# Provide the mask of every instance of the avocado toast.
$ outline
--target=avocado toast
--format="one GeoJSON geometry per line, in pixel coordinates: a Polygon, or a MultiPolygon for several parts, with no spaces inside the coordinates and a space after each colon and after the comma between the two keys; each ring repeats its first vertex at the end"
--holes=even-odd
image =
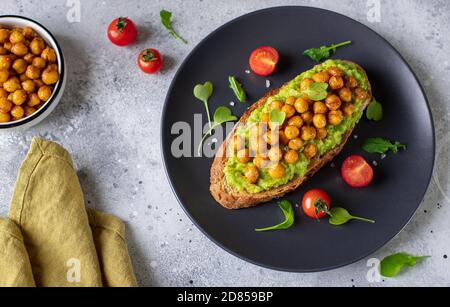
{"type": "Polygon", "coordinates": [[[282,196],[296,189],[340,153],[372,99],[371,86],[366,73],[357,63],[339,60],[329,60],[301,74],[281,87],[270,92],[250,107],[243,115],[217,153],[211,169],[210,190],[216,201],[226,208],[231,209],[249,208],[282,196]]]}

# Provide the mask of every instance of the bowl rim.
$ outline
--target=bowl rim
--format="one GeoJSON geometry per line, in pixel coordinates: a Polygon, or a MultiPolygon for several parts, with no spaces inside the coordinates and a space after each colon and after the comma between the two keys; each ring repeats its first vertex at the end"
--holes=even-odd
{"type": "Polygon", "coordinates": [[[25,125],[33,121],[45,113],[58,97],[62,89],[65,80],[65,63],[64,58],[61,47],[56,39],[52,33],[44,26],[40,23],[30,18],[16,15],[0,15],[0,20],[3,18],[14,18],[19,19],[30,22],[36,25],[42,29],[50,38],[54,44],[56,51],[61,63],[60,68],[60,74],[58,82],[54,90],[50,99],[39,109],[31,115],[22,119],[6,123],[0,123],[0,130],[5,129],[9,129],[25,125]]]}

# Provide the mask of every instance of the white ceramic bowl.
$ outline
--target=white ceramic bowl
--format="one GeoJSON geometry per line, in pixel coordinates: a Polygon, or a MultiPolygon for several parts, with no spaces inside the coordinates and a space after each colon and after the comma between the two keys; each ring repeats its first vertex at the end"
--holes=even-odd
{"type": "Polygon", "coordinates": [[[52,34],[43,26],[37,22],[25,17],[9,15],[0,15],[0,25],[7,27],[17,27],[21,28],[28,27],[32,28],[50,47],[54,49],[57,55],[57,62],[59,70],[59,80],[55,85],[51,96],[47,102],[39,108],[36,112],[29,116],[18,120],[5,123],[0,123],[0,130],[17,129],[25,129],[33,126],[37,124],[47,117],[54,109],[60,101],[63,95],[66,83],[67,75],[64,59],[61,48],[52,34]]]}

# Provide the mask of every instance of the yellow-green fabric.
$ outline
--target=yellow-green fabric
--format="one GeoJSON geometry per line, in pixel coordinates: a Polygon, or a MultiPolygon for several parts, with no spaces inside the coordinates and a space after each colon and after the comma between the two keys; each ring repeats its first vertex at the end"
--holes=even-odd
{"type": "Polygon", "coordinates": [[[9,220],[2,222],[4,228],[8,227],[8,231],[0,231],[0,242],[9,248],[10,262],[0,260],[0,286],[82,286],[137,286],[124,237],[125,225],[115,217],[97,212],[93,210],[86,211],[81,187],[69,153],[56,143],[34,138],[26,158],[20,169],[10,207],[9,220]],[[32,273],[32,281],[28,273],[26,259],[28,258],[32,273]]]}

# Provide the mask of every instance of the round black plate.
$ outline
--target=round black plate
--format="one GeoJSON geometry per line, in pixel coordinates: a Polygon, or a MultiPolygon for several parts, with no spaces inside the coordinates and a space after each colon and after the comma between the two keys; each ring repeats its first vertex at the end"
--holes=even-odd
{"type": "MultiPolygon", "coordinates": [[[[277,7],[248,14],[230,22],[211,34],[196,47],[181,66],[169,90],[162,117],[162,150],[167,173],[177,198],[197,226],[212,240],[232,254],[258,265],[283,271],[308,272],[327,270],[350,264],[367,256],[379,249],[400,232],[412,217],[422,200],[429,184],[433,167],[435,150],[433,122],[425,95],[416,77],[398,52],[385,40],[367,27],[347,17],[325,10],[303,7],[277,7]],[[308,182],[286,198],[299,205],[303,193],[310,188],[322,188],[328,191],[334,203],[346,207],[354,214],[377,220],[375,225],[353,222],[341,227],[330,226],[324,219],[320,222],[307,218],[296,208],[296,224],[289,230],[266,233],[255,233],[254,228],[274,225],[283,219],[275,201],[252,209],[233,211],[225,210],[215,202],[209,192],[209,175],[212,159],[204,158],[174,158],[171,153],[171,143],[178,136],[170,134],[173,123],[181,121],[189,123],[193,130],[194,114],[204,113],[204,107],[192,95],[194,85],[209,80],[216,86],[210,102],[211,111],[236,99],[228,86],[227,76],[234,75],[242,82],[249,95],[251,101],[255,101],[266,92],[266,78],[246,74],[249,55],[254,48],[264,45],[274,46],[281,55],[279,70],[269,78],[275,88],[316,64],[301,54],[305,49],[353,39],[354,45],[340,49],[334,57],[354,61],[366,69],[373,87],[374,96],[384,105],[385,115],[381,123],[373,123],[363,119],[357,127],[352,138],[334,162],[336,167],[326,166],[308,182]],[[339,168],[344,158],[352,154],[362,154],[370,161],[377,161],[374,182],[367,188],[358,190],[349,187],[341,180],[339,168]],[[360,147],[364,139],[378,136],[400,141],[408,145],[407,151],[381,159],[379,155],[371,155],[363,152],[360,147]]],[[[239,117],[250,104],[237,104],[230,109],[239,117]]]]}

